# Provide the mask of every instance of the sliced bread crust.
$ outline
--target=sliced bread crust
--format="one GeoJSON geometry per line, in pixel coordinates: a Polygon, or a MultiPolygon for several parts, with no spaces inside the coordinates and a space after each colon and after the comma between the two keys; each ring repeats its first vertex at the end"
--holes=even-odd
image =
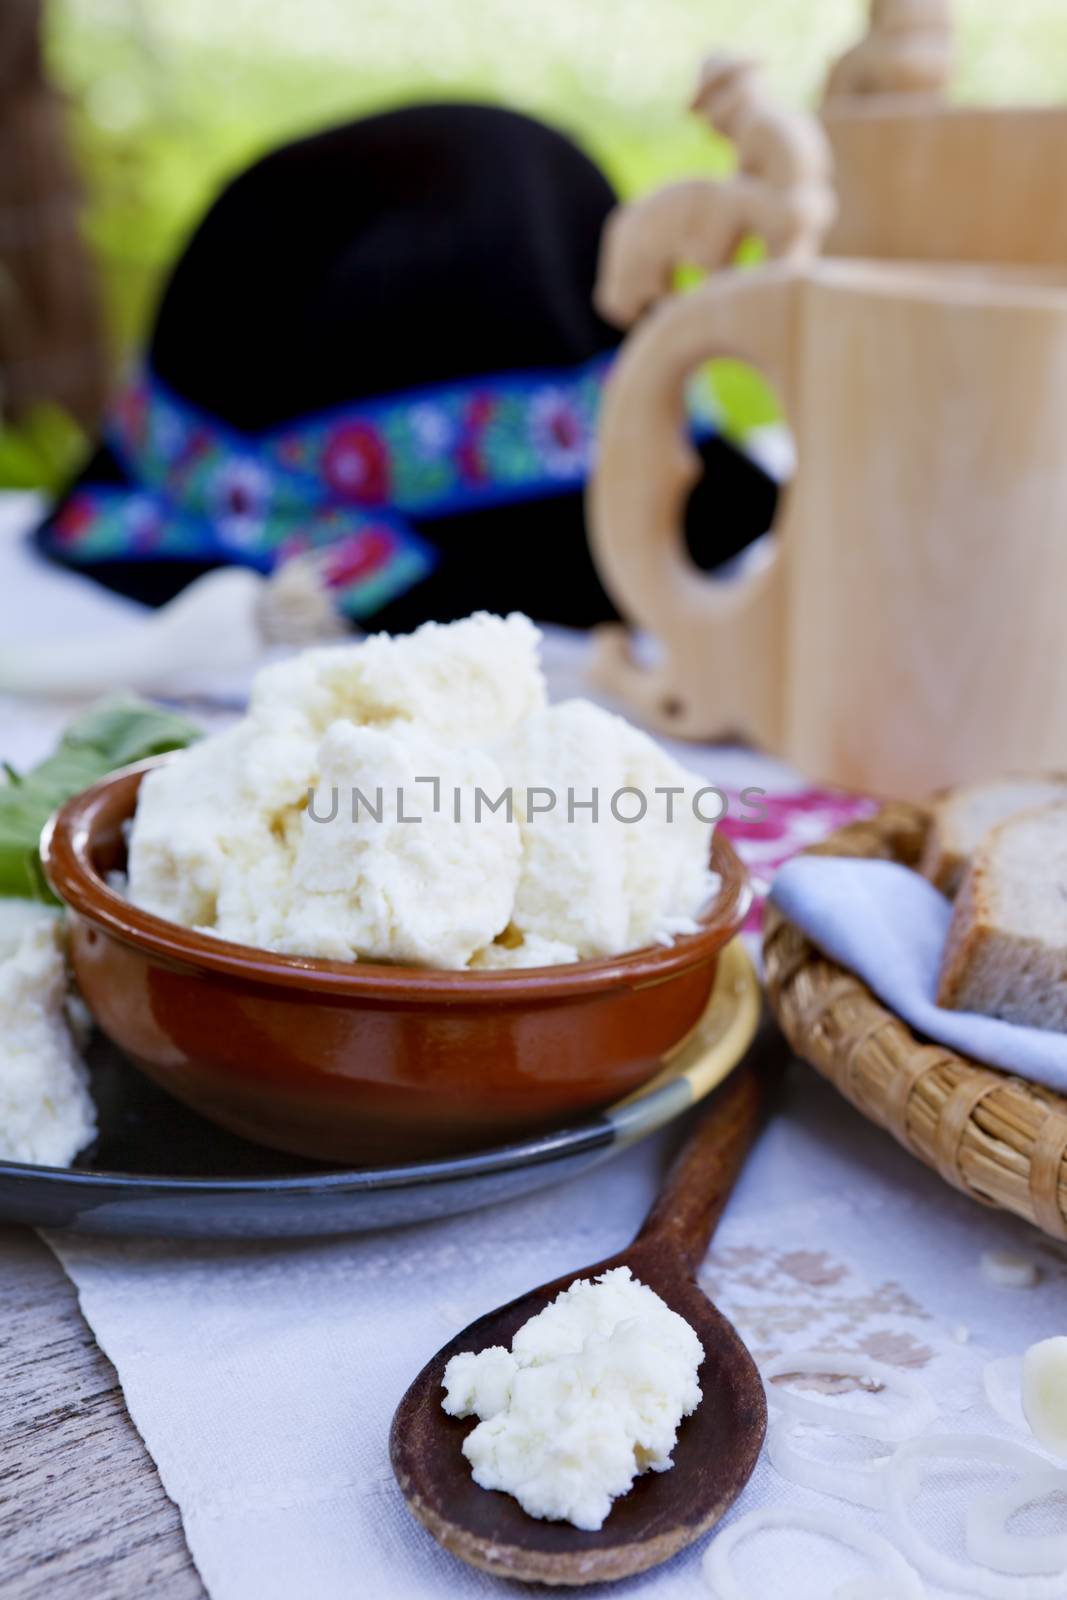
{"type": "Polygon", "coordinates": [[[1002,779],[962,786],[939,795],[933,803],[931,823],[927,835],[919,870],[944,893],[951,898],[958,891],[971,856],[991,830],[1014,815],[1067,798],[1067,774],[1052,773],[1039,777],[1002,779]]]}
{"type": "Polygon", "coordinates": [[[940,1006],[962,1011],[972,1011],[1047,1030],[1067,1031],[1067,803],[1061,802],[1014,815],[991,831],[975,850],[957,895],[943,958],[937,999],[940,1006]]]}

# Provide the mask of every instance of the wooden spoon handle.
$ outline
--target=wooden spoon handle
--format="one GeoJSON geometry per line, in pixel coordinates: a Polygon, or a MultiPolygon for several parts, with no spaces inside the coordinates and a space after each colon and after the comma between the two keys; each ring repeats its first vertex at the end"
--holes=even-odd
{"type": "Polygon", "coordinates": [[[703,1117],[676,1157],[658,1197],[634,1243],[652,1243],[677,1251],[693,1270],[699,1265],[754,1139],[786,1058],[783,1041],[776,1034],[769,1049],[758,1046],[716,1091],[703,1117]]]}

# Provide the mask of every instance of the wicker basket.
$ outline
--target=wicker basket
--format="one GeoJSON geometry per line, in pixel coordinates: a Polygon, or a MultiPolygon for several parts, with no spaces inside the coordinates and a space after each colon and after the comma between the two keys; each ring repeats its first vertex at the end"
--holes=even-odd
{"type": "MultiPolygon", "coordinates": [[[[793,1049],[822,1073],[865,1116],[887,1129],[898,1141],[952,1185],[980,1202],[1016,1213],[1058,1240],[1067,1239],[1067,1100],[918,1037],[856,977],[825,957],[774,906],[767,904],[764,928],[764,955],[770,1002],[793,1049]]],[[[873,818],[844,827],[814,849],[816,853],[893,859],[914,867],[919,858],[929,818],[921,808],[892,803],[873,818]]]]}

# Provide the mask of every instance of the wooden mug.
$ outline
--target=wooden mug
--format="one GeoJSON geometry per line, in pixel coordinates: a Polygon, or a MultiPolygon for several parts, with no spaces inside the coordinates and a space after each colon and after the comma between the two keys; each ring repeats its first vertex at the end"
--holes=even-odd
{"type": "Polygon", "coordinates": [[[1067,262],[1067,210],[1061,202],[1067,182],[1067,105],[1018,107],[928,104],[921,99],[872,97],[833,101],[822,109],[823,123],[833,154],[839,213],[825,245],[828,253],[838,255],[952,261],[1059,265],[1067,262]]]}
{"type": "Polygon", "coordinates": [[[954,7],[949,0],[870,0],[868,32],[830,70],[821,115],[832,152],[839,211],[825,247],[828,254],[885,258],[1057,265],[1067,264],[1067,211],[1061,201],[1067,179],[1067,105],[969,105],[947,102],[954,52],[954,7]]]}
{"type": "Polygon", "coordinates": [[[780,754],[814,777],[880,793],[919,797],[940,785],[999,772],[1067,766],[1067,276],[1034,270],[822,259],[714,274],[697,291],[662,302],[629,337],[609,381],[602,415],[598,467],[590,487],[589,533],[598,568],[623,614],[658,640],[660,660],[644,665],[632,657],[625,628],[602,631],[595,670],[601,685],[622,694],[650,724],[683,737],[744,736],[780,754]],[[687,557],[682,530],[685,497],[698,468],[685,431],[685,383],[694,366],[715,355],[744,358],[763,370],[776,386],[796,441],[798,466],[762,565],[731,581],[701,573],[687,557]]]}

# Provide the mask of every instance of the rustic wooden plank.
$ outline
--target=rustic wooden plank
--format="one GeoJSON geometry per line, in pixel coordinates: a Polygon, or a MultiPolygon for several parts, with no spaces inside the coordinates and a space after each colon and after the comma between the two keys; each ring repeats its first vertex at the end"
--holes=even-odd
{"type": "Polygon", "coordinates": [[[28,1230],[0,1229],[0,1592],[8,1600],[125,1600],[203,1600],[205,1593],[185,1547],[178,1511],[165,1493],[150,1457],[127,1415],[114,1369],[98,1348],[79,1311],[75,1291],[47,1249],[28,1230]]]}

